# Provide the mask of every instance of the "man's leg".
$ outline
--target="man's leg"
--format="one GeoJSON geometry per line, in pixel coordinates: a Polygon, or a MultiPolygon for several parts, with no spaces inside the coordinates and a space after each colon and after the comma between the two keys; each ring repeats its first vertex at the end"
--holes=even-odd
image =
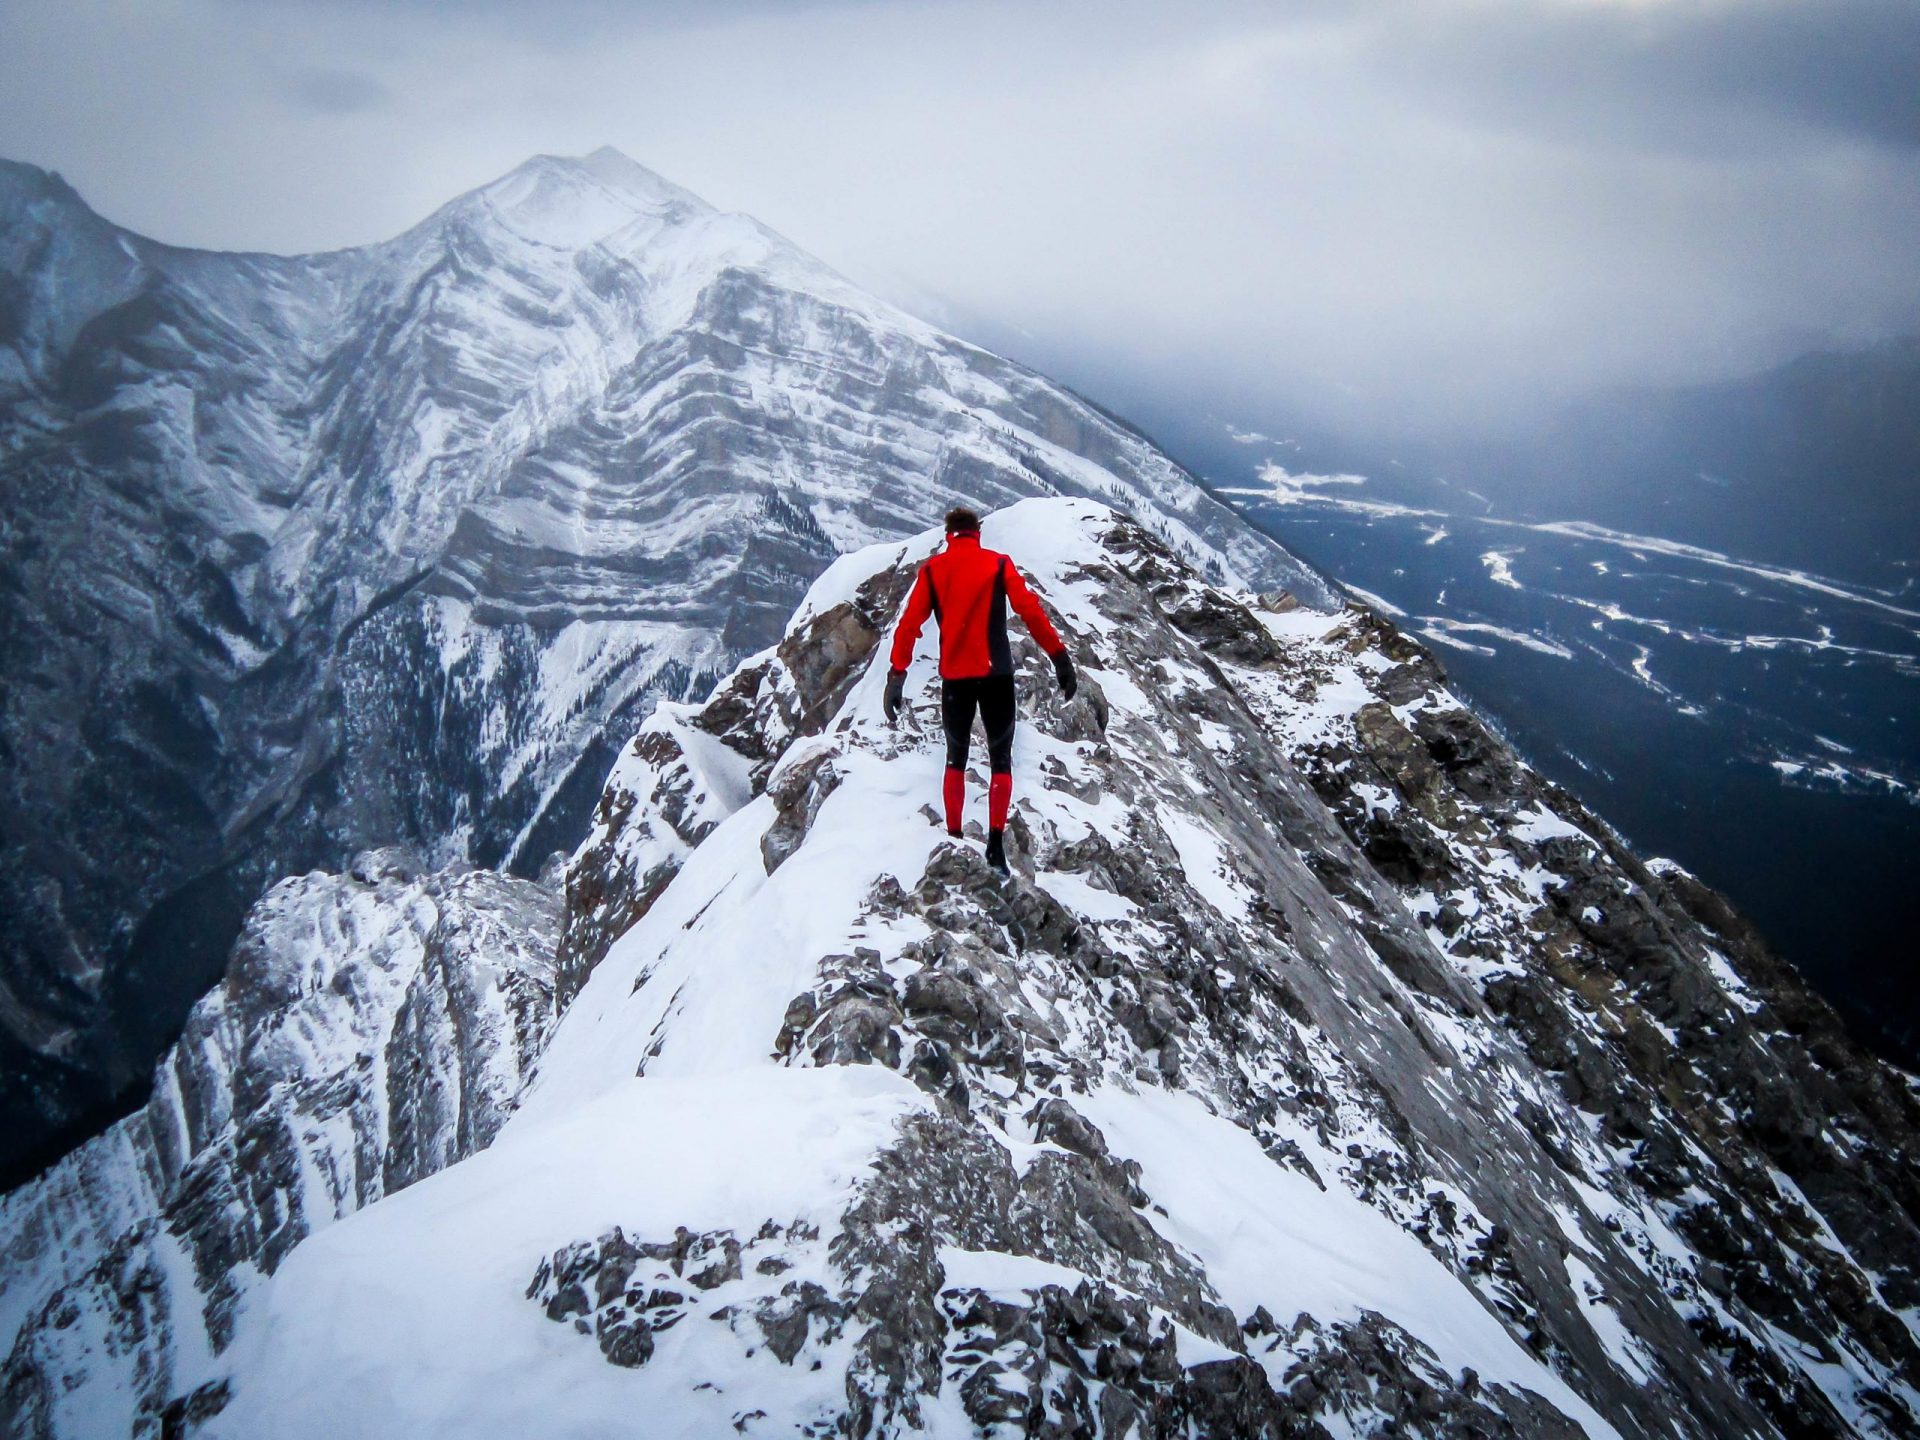
{"type": "Polygon", "coordinates": [[[990,766],[989,801],[989,829],[996,835],[1005,828],[1010,806],[1011,786],[1011,758],[1016,716],[1016,698],[1014,681],[1011,676],[992,676],[982,681],[979,706],[988,741],[990,766]]]}
{"type": "Polygon", "coordinates": [[[964,804],[965,772],[975,711],[978,703],[978,682],[970,680],[942,681],[942,719],[947,749],[946,769],[943,786],[944,809],[949,835],[961,835],[964,804]]]}

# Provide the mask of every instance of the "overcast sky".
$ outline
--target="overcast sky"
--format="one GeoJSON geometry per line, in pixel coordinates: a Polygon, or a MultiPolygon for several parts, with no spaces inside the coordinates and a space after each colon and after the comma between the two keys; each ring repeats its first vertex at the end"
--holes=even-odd
{"type": "Polygon", "coordinates": [[[59,170],[108,218],[171,243],[298,252],[381,239],[536,152],[580,153],[608,143],[722,206],[749,211],[857,279],[899,296],[912,286],[951,305],[947,316],[1033,331],[1037,348],[1187,386],[1219,380],[1242,394],[1336,394],[1393,413],[1445,414],[1590,384],[1735,373],[1809,347],[1920,327],[1920,0],[1381,0],[1377,3],[820,4],[469,0],[6,0],[0,7],[0,154],[59,170]]]}

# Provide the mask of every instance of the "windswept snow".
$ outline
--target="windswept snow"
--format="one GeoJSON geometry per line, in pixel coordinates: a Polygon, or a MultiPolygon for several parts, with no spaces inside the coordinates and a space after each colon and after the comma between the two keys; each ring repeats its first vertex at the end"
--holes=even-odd
{"type": "Polygon", "coordinates": [[[1511,560],[1516,551],[1488,550],[1479,557],[1493,583],[1515,590],[1523,588],[1514,576],[1511,566],[1511,560]]]}
{"type": "Polygon", "coordinates": [[[909,1082],[870,1066],[791,1070],[764,1063],[746,1068],[721,1064],[639,1082],[628,1074],[539,1121],[520,1123],[487,1153],[325,1233],[292,1257],[254,1313],[229,1363],[245,1379],[232,1406],[207,1426],[209,1436],[334,1440],[338,1437],[500,1436],[599,1437],[623,1432],[644,1414],[647,1435],[698,1440],[730,1432],[736,1417],[755,1408],[794,1418],[844,1399],[844,1380],[829,1370],[822,1381],[747,1356],[733,1332],[698,1315],[663,1336],[663,1352],[643,1371],[615,1368],[567,1327],[555,1326],[522,1297],[535,1261],[572,1241],[620,1225],[641,1236],[671,1236],[678,1226],[753,1234],[768,1219],[830,1226],[900,1117],[925,1102],[909,1082]]]}
{"type": "Polygon", "coordinates": [[[1443,643],[1452,644],[1459,635],[1486,635],[1538,653],[1561,659],[1574,659],[1573,652],[1561,644],[1547,637],[1483,622],[1459,621],[1440,616],[1422,616],[1416,621],[1422,634],[1443,643]]]}

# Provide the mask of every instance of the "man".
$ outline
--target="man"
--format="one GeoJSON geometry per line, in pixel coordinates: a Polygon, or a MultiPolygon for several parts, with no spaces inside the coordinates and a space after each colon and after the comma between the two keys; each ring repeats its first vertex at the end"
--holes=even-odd
{"type": "Polygon", "coordinates": [[[943,795],[948,834],[961,836],[967,759],[974,717],[978,711],[987,735],[990,767],[987,860],[999,873],[1008,873],[1003,837],[1011,796],[1011,754],[1016,712],[1013,665],[1005,615],[1009,603],[1051,660],[1064,697],[1072,699],[1078,684],[1066,648],[1010,558],[980,545],[980,518],[970,509],[956,508],[945,517],[946,545],[920,567],[892,642],[891,665],[883,705],[890,726],[902,706],[905,677],[917,640],[930,613],[939,623],[943,726],[947,750],[943,795]]]}

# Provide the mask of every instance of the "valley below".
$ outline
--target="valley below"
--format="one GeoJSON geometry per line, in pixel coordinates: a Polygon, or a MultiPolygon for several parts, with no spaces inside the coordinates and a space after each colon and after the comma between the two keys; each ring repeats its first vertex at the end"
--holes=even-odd
{"type": "Polygon", "coordinates": [[[1282,444],[1255,440],[1216,452],[1212,475],[1232,466],[1247,478],[1220,487],[1258,523],[1434,646],[1458,682],[1544,772],[1584,794],[1642,848],[1673,857],[1732,896],[1776,948],[1805,969],[1878,1049],[1911,1065],[1920,1045],[1920,1010],[1898,957],[1911,952],[1904,901],[1920,830],[1920,587],[1893,556],[1868,581],[1850,580],[1582,520],[1538,518],[1475,493],[1469,482],[1313,474],[1289,468],[1282,444]]]}

